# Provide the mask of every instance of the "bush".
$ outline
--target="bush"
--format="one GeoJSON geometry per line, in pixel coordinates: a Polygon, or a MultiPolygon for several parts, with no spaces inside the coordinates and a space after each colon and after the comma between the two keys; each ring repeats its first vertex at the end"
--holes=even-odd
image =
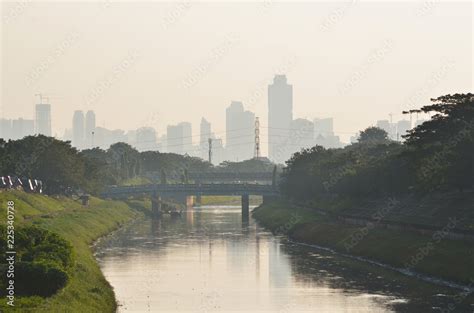
{"type": "MultiPolygon", "coordinates": [[[[68,271],[70,271],[74,262],[73,251],[72,246],[65,240],[55,233],[34,226],[15,228],[15,245],[16,257],[14,277],[15,285],[15,293],[18,295],[31,296],[35,295],[44,297],[50,296],[66,285],[68,278],[68,271]]],[[[1,276],[0,281],[1,287],[0,294],[5,294],[5,290],[8,278],[6,277],[7,265],[4,257],[0,261],[0,270],[1,276]]],[[[6,247],[6,230],[5,226],[0,226],[0,253],[4,255],[6,247]]]]}

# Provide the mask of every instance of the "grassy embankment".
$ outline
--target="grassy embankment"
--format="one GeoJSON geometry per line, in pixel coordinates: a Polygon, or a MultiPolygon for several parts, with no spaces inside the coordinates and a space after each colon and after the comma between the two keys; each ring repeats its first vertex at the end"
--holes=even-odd
{"type": "Polygon", "coordinates": [[[253,211],[253,216],[263,225],[276,232],[287,232],[293,240],[309,244],[313,244],[333,249],[338,252],[366,258],[400,268],[406,268],[414,256],[421,255],[420,261],[411,262],[413,271],[466,285],[474,284],[474,251],[472,242],[444,239],[439,242],[435,241],[431,235],[421,235],[405,231],[377,228],[366,229],[362,226],[347,225],[339,222],[327,215],[322,214],[310,209],[298,208],[285,201],[281,201],[262,205],[253,211]],[[351,241],[355,234],[359,234],[359,240],[351,241]],[[348,242],[356,243],[348,246],[348,242]]]}
{"type": "MultiPolygon", "coordinates": [[[[241,205],[241,197],[239,196],[202,196],[201,203],[201,205],[241,205]]],[[[250,205],[259,205],[262,201],[262,197],[260,196],[251,196],[249,197],[250,205]]]]}
{"type": "Polygon", "coordinates": [[[141,214],[139,211],[141,203],[137,202],[133,204],[134,210],[124,202],[102,200],[92,197],[88,208],[71,199],[62,197],[51,197],[20,192],[0,192],[0,201],[3,213],[0,217],[0,222],[5,224],[6,216],[6,203],[12,199],[15,203],[15,226],[34,225],[55,232],[70,242],[74,248],[75,264],[70,278],[66,286],[53,296],[48,298],[34,297],[17,297],[15,303],[15,309],[6,306],[4,301],[0,301],[0,312],[116,312],[116,303],[113,290],[103,276],[90,248],[91,242],[117,228],[124,223],[141,214]]]}

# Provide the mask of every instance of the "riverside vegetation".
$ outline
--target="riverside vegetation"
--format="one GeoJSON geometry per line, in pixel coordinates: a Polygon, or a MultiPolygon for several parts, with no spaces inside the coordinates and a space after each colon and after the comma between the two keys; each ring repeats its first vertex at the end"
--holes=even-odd
{"type": "Polygon", "coordinates": [[[361,132],[358,142],[341,149],[326,149],[318,146],[296,153],[286,162],[280,186],[284,196],[282,200],[265,204],[255,210],[253,216],[263,224],[278,233],[285,233],[297,241],[327,247],[342,253],[363,257],[397,267],[469,286],[472,290],[474,286],[474,244],[468,240],[453,240],[447,237],[447,232],[458,232],[472,236],[474,232],[474,94],[454,94],[433,99],[433,104],[406,113],[434,113],[431,119],[411,130],[405,137],[405,143],[391,141],[384,130],[373,127],[361,132]],[[408,223],[414,230],[393,229],[378,227],[378,223],[408,223]],[[342,221],[341,217],[347,217],[371,220],[368,225],[356,225],[342,221]],[[416,231],[416,227],[434,230],[425,234],[416,231]]]}
{"type": "MultiPolygon", "coordinates": [[[[16,266],[15,307],[6,307],[6,301],[0,301],[0,311],[5,312],[113,312],[117,309],[113,290],[102,274],[90,247],[94,240],[119,227],[124,223],[142,214],[142,210],[147,210],[149,205],[141,201],[133,201],[134,210],[125,202],[103,200],[92,197],[88,207],[82,206],[79,202],[63,196],[48,196],[15,191],[11,192],[0,192],[0,203],[4,204],[8,201],[15,201],[16,218],[15,248],[18,254],[16,266]],[[28,275],[27,279],[23,279],[21,275],[28,275]]],[[[2,292],[4,292],[5,276],[2,270],[2,292]]],[[[2,213],[0,221],[3,225],[6,220],[6,216],[2,213]]],[[[2,240],[6,237],[2,227],[2,240]]]]}

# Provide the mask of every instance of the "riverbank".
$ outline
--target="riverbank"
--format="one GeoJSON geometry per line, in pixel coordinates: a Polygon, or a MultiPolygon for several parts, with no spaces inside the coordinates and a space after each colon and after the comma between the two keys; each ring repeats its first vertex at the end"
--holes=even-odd
{"type": "Polygon", "coordinates": [[[331,215],[310,209],[297,207],[288,202],[278,201],[261,205],[252,212],[257,221],[274,232],[288,235],[292,240],[306,244],[321,246],[335,251],[342,254],[346,254],[378,262],[402,269],[408,269],[414,272],[467,286],[474,286],[474,251],[472,242],[457,240],[449,240],[440,235],[423,235],[416,233],[391,229],[353,225],[349,225],[335,219],[331,215]]]}
{"type": "MultiPolygon", "coordinates": [[[[115,312],[117,306],[113,290],[104,277],[93,255],[90,246],[94,241],[133,219],[142,215],[145,210],[144,206],[140,209],[140,203],[134,202],[132,206],[120,201],[109,201],[91,197],[89,207],[82,206],[79,201],[63,197],[52,197],[15,191],[15,192],[0,192],[0,202],[5,210],[7,201],[15,201],[15,226],[34,225],[54,232],[71,243],[74,249],[75,263],[71,276],[66,286],[53,296],[46,298],[36,297],[15,297],[15,309],[8,308],[8,312],[115,312]]],[[[5,301],[1,301],[0,306],[0,311],[7,311],[5,301]]],[[[6,215],[5,211],[0,217],[0,222],[5,223],[6,215]]]]}

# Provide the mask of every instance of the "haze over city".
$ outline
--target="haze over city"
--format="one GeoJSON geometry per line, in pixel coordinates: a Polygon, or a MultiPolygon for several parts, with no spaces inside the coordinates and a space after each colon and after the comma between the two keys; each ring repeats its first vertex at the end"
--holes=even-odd
{"type": "Polygon", "coordinates": [[[410,1],[224,1],[21,0],[1,2],[0,101],[0,243],[0,312],[116,312],[326,313],[473,313],[474,305],[474,167],[473,1],[430,0],[410,1]]]}
{"type": "MultiPolygon", "coordinates": [[[[202,117],[207,118],[215,132],[225,132],[225,109],[234,101],[242,101],[244,108],[260,118],[262,138],[268,136],[268,105],[267,88],[276,74],[284,74],[293,88],[293,118],[334,118],[334,133],[346,144],[354,134],[379,120],[388,120],[390,112],[394,121],[406,119],[400,111],[417,108],[431,97],[456,91],[463,92],[472,89],[472,40],[466,40],[466,34],[472,34],[472,4],[444,2],[374,2],[354,1],[345,3],[330,3],[320,2],[299,4],[266,2],[238,4],[228,3],[161,3],[157,2],[129,3],[107,2],[103,3],[29,2],[22,5],[14,2],[1,3],[5,23],[2,29],[2,118],[33,118],[39,92],[45,94],[52,108],[52,134],[62,138],[66,129],[70,129],[74,110],[95,111],[97,127],[131,130],[146,126],[156,128],[158,138],[166,133],[167,126],[185,121],[193,124],[194,144],[199,142],[199,125],[202,117]]],[[[266,138],[262,145],[262,153],[268,154],[266,138]]]]}

